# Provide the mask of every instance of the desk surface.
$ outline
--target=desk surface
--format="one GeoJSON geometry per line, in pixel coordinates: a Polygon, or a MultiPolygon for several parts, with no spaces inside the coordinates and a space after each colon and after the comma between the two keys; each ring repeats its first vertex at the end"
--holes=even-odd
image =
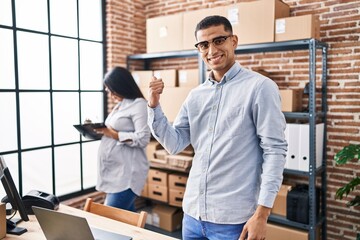
{"type": "MultiPolygon", "coordinates": [[[[78,209],[61,204],[58,211],[86,218],[90,226],[91,226],[118,233],[129,236],[133,237],[133,240],[176,240],[174,238],[167,236],[145,229],[134,226],[100,216],[78,209]]],[[[23,221],[17,225],[20,227],[25,227],[27,230],[27,232],[19,236],[9,234],[8,233],[4,239],[9,240],[16,240],[20,239],[27,240],[46,240],[46,239],[34,215],[29,215],[30,221],[26,222],[23,221]]]]}

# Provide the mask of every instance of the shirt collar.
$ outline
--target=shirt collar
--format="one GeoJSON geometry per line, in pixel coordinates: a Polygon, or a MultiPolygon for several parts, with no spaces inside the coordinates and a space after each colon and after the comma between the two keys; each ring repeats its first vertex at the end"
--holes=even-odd
{"type": "Polygon", "coordinates": [[[213,72],[211,71],[208,78],[207,77],[207,82],[211,84],[211,85],[216,84],[224,84],[227,82],[232,80],[241,70],[241,65],[237,62],[235,62],[231,68],[225,73],[223,77],[219,83],[218,82],[214,80],[213,72]]]}

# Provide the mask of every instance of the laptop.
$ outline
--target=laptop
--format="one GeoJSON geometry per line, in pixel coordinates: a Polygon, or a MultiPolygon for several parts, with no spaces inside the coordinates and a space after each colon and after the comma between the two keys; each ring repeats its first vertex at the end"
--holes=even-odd
{"type": "Polygon", "coordinates": [[[47,240],[75,239],[78,240],[132,240],[132,237],[127,236],[119,234],[96,228],[90,227],[86,219],[82,217],[72,215],[34,206],[32,208],[43,232],[47,240]]]}

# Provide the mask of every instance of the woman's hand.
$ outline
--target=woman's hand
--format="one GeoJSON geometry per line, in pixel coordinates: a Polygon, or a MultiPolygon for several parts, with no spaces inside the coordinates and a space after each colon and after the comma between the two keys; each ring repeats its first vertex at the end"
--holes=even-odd
{"type": "Polygon", "coordinates": [[[113,129],[109,127],[105,127],[107,128],[98,128],[93,130],[98,134],[103,134],[105,136],[112,138],[116,140],[119,140],[118,133],[118,132],[113,129]]]}

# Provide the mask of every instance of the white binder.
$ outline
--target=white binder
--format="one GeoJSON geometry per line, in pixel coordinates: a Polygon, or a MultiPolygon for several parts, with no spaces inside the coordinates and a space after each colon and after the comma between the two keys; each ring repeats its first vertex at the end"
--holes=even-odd
{"type": "MultiPolygon", "coordinates": [[[[300,128],[299,137],[299,170],[308,172],[309,170],[310,148],[309,150],[310,143],[309,145],[310,140],[309,133],[309,124],[298,124],[300,125],[299,130],[300,128]]],[[[324,123],[318,123],[320,124],[316,124],[316,149],[315,147],[316,155],[316,161],[315,159],[316,164],[315,168],[320,167],[322,162],[323,152],[322,150],[323,146],[324,123]]]]}
{"type": "Polygon", "coordinates": [[[300,128],[299,124],[292,124],[288,123],[286,129],[286,134],[288,134],[288,140],[287,138],[288,144],[288,150],[286,160],[286,168],[289,169],[295,170],[299,170],[299,134],[300,128]]]}

